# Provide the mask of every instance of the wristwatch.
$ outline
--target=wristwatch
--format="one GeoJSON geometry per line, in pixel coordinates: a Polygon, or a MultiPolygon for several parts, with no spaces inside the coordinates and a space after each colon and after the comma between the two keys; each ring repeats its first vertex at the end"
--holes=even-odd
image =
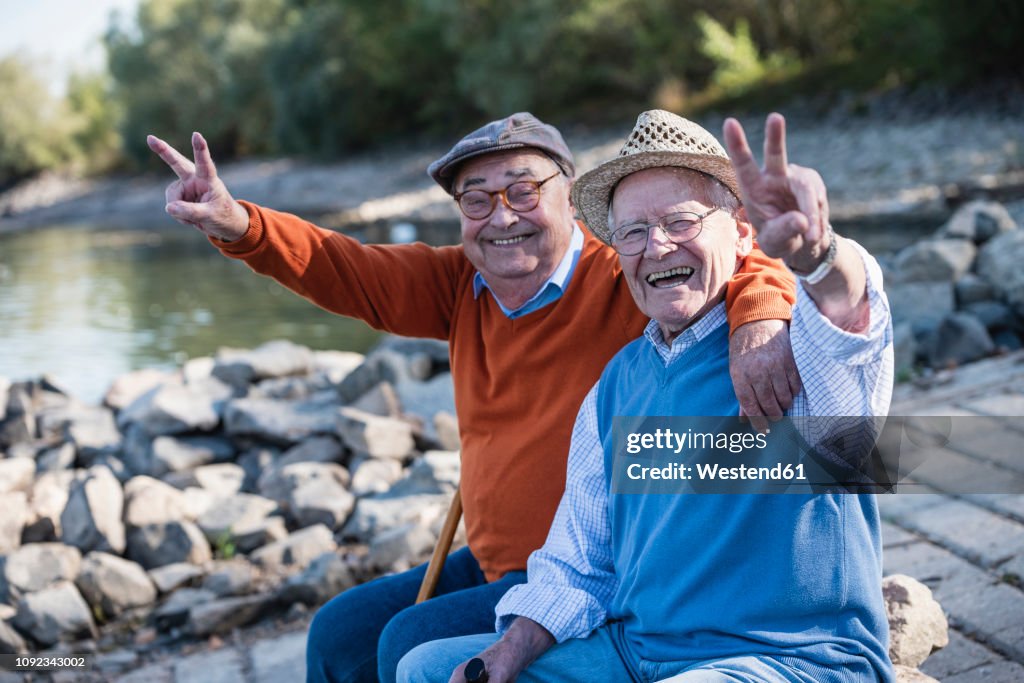
{"type": "Polygon", "coordinates": [[[827,225],[827,235],[829,239],[829,245],[826,252],[825,257],[822,261],[811,273],[804,274],[789,268],[795,274],[801,282],[811,285],[816,284],[826,277],[833,267],[837,250],[837,237],[830,222],[827,225]]]}

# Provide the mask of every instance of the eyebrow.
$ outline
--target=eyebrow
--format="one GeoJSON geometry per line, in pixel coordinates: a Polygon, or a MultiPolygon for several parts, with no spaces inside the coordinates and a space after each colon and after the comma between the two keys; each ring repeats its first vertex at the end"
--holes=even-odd
{"type": "MultiPolygon", "coordinates": [[[[505,172],[505,177],[513,180],[517,180],[526,177],[536,177],[534,171],[528,167],[511,168],[505,172]]],[[[487,179],[480,177],[471,177],[464,180],[462,184],[462,189],[464,190],[473,186],[484,184],[487,179]]]]}

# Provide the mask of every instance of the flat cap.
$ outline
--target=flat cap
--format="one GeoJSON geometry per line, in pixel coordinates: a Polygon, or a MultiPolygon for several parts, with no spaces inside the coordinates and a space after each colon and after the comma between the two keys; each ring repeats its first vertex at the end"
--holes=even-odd
{"type": "Polygon", "coordinates": [[[499,120],[491,122],[467,135],[459,141],[443,156],[429,165],[428,173],[447,193],[453,194],[454,176],[459,165],[468,159],[490,153],[521,148],[534,148],[544,153],[569,177],[575,177],[575,164],[571,153],[558,130],[553,126],[544,123],[528,112],[520,112],[499,120]]]}

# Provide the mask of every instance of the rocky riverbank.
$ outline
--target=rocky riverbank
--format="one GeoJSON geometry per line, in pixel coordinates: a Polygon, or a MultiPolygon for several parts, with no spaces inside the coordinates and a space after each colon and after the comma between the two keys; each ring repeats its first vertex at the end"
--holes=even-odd
{"type": "Polygon", "coordinates": [[[371,576],[408,568],[429,556],[459,476],[458,442],[446,344],[389,337],[369,354],[312,351],[287,342],[273,342],[251,351],[223,350],[215,357],[191,360],[176,372],[139,371],[117,379],[100,406],[82,404],[46,379],[0,384],[0,635],[0,653],[49,652],[101,652],[112,670],[132,665],[139,656],[178,641],[217,637],[268,616],[298,613],[371,576]]]}

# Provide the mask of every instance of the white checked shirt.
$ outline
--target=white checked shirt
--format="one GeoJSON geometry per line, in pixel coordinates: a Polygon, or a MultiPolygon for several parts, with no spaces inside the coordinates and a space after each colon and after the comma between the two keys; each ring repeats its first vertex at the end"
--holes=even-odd
{"type": "MultiPolygon", "coordinates": [[[[607,621],[607,611],[619,583],[614,570],[608,514],[608,486],[604,474],[604,456],[598,429],[596,401],[598,382],[587,395],[579,411],[571,438],[566,487],[544,546],[529,556],[527,583],[511,588],[496,607],[498,633],[504,633],[516,616],[525,616],[542,625],[560,642],[570,638],[586,636],[607,621]]],[[[801,285],[798,289],[790,331],[792,348],[804,386],[787,415],[836,416],[887,415],[893,385],[892,330],[888,302],[882,290],[882,273],[876,261],[856,243],[848,240],[862,256],[865,264],[870,312],[869,328],[865,334],[852,334],[839,329],[823,316],[801,285]]],[[[726,321],[725,304],[720,304],[684,331],[668,347],[656,322],[652,320],[643,333],[667,366],[726,321]]]]}

